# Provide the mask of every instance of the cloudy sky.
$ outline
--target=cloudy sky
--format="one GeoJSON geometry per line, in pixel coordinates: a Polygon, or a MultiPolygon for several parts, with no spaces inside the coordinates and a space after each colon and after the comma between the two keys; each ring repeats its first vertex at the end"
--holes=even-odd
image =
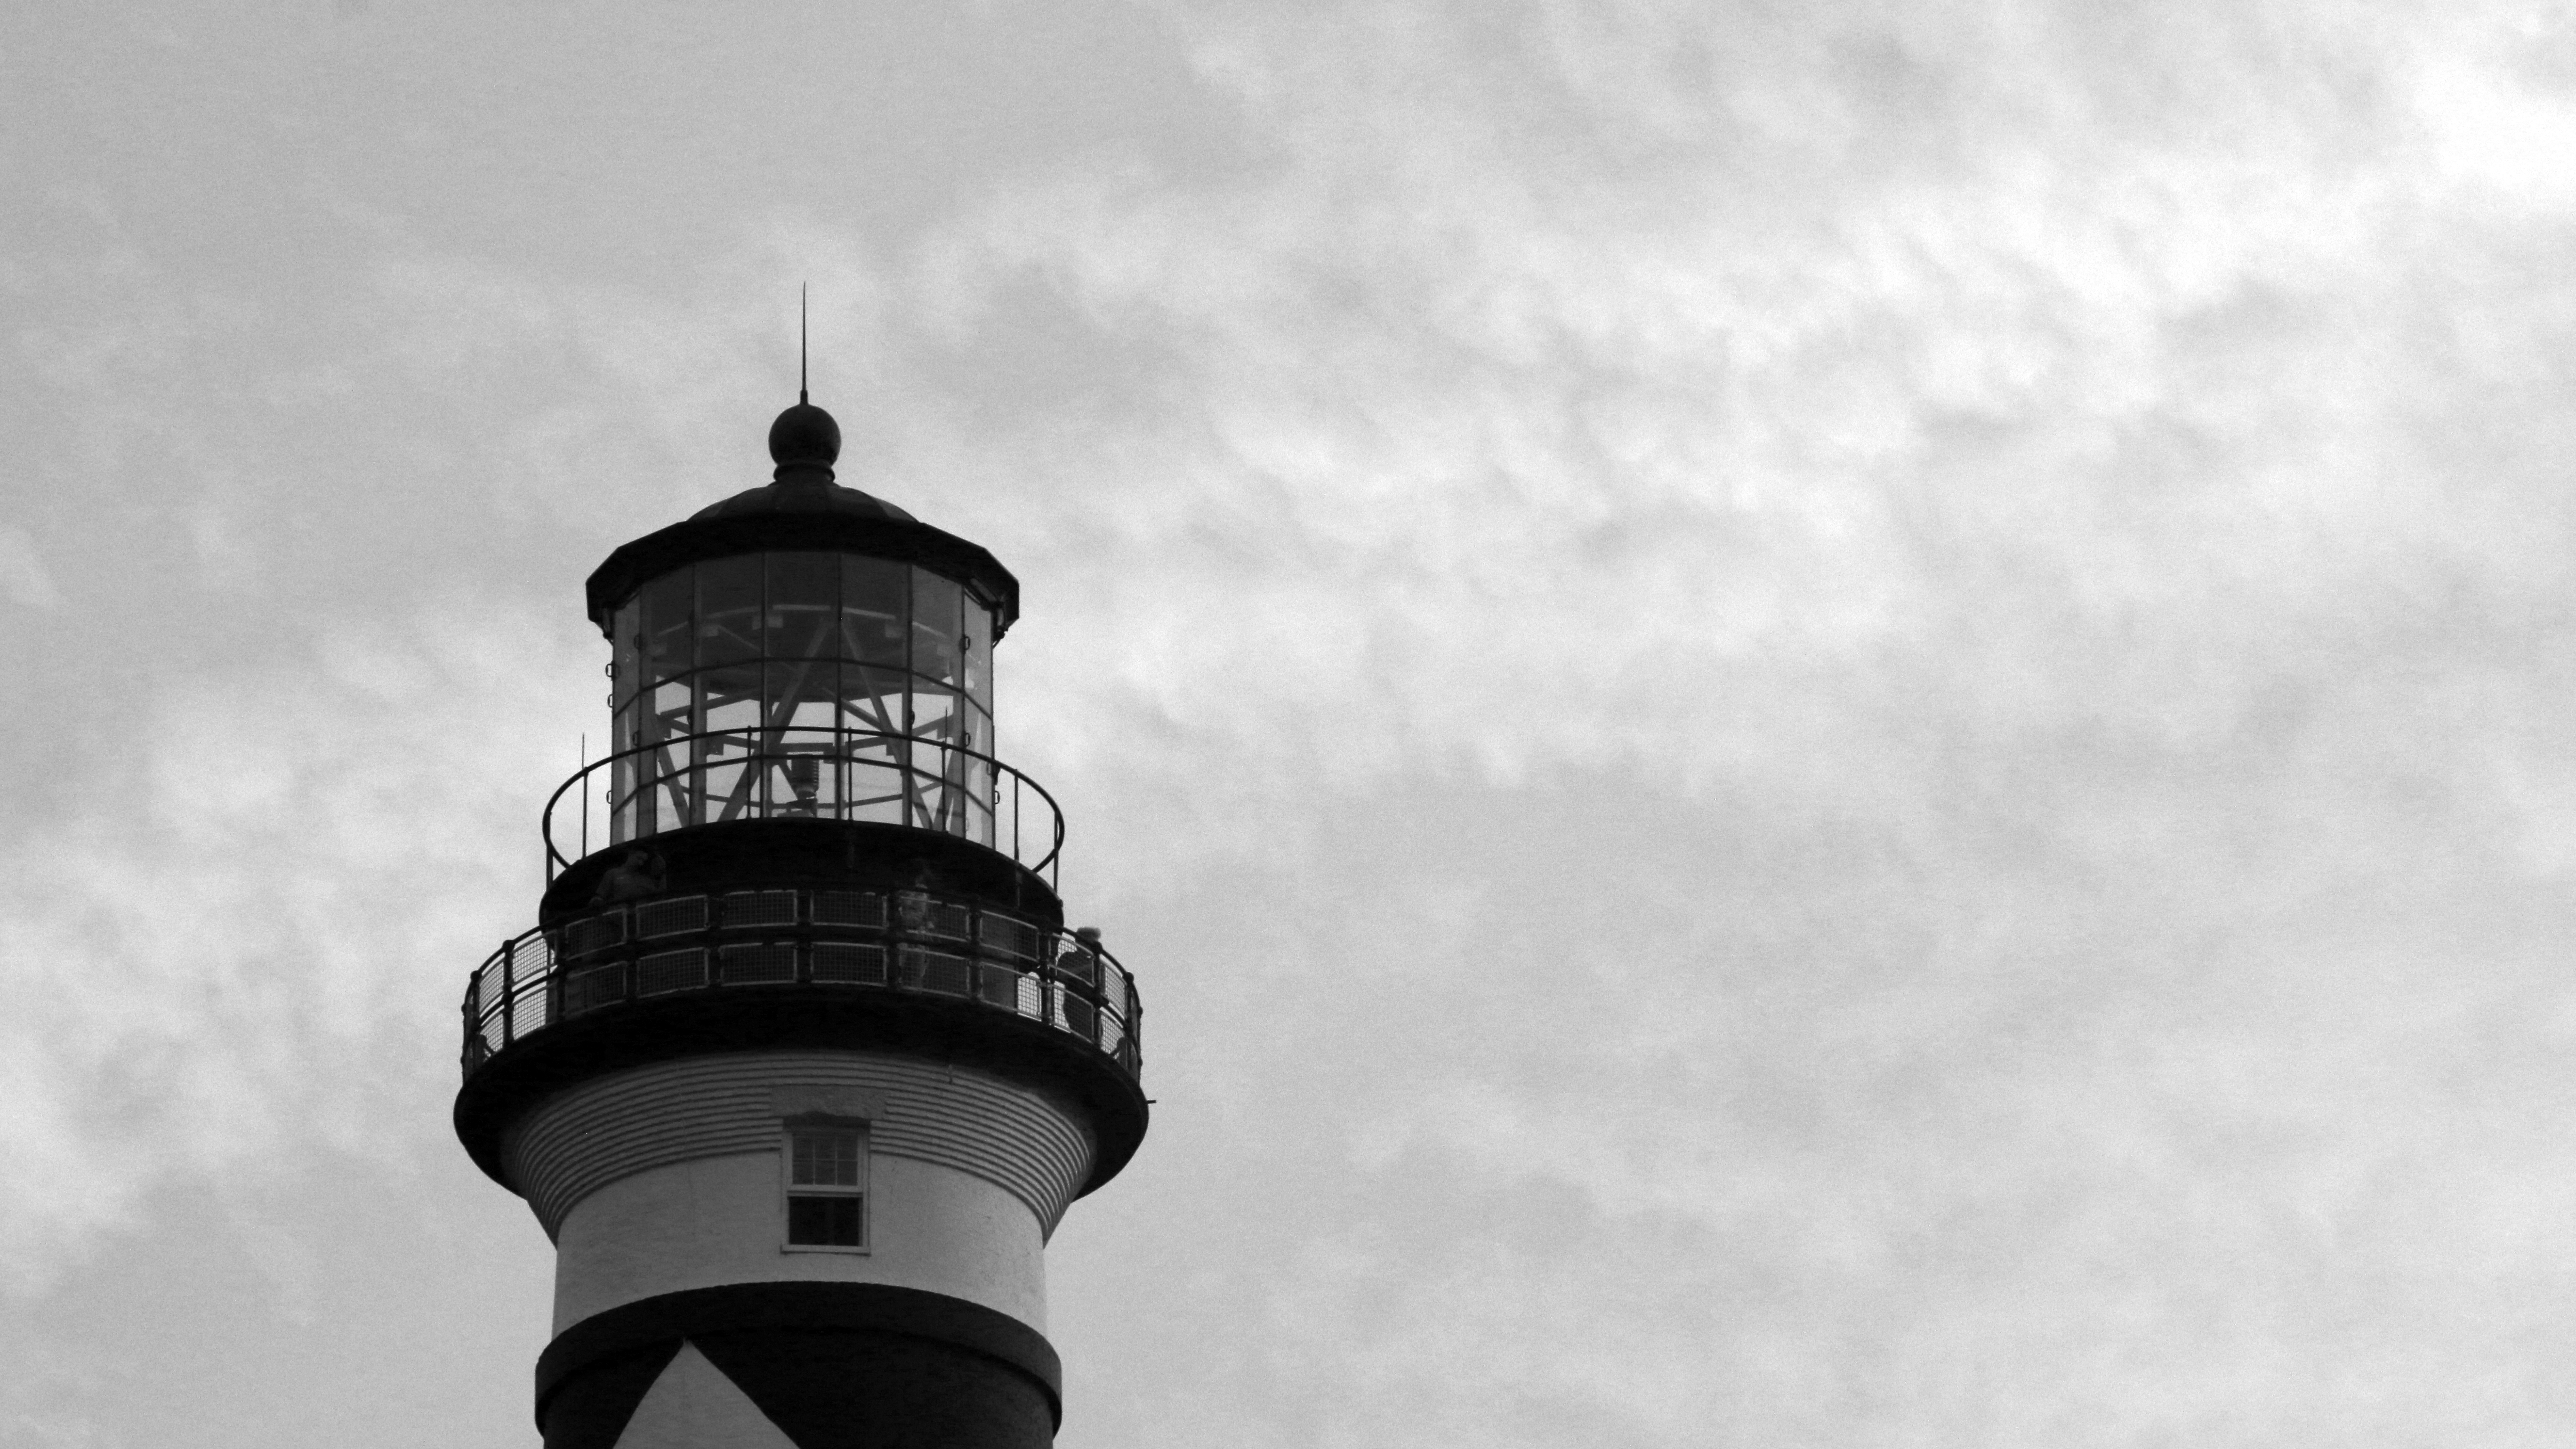
{"type": "Polygon", "coordinates": [[[0,1446],[525,1447],[552,1259],[526,1208],[471,1169],[447,1128],[466,971],[534,917],[538,805],[607,719],[580,581],[614,545],[767,477],[765,424],[793,396],[795,288],[813,284],[815,393],[849,435],[842,477],[991,548],[1023,579],[1027,616],[999,655],[1002,750],[1067,803],[1072,914],[1103,926],[1147,992],[1154,1134],[1124,1177],[1075,1209],[1049,1253],[1071,1449],[1329,1446],[2523,1446],[2576,1437],[2576,1002],[2576,742],[2576,15],[2545,4],[2103,3],[915,0],[809,5],[30,3],[0,9],[0,746],[0,1446]]]}

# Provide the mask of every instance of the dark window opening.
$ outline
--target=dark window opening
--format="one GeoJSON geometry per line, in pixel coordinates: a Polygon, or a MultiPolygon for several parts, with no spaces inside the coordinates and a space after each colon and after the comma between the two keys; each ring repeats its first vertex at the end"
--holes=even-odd
{"type": "Polygon", "coordinates": [[[861,1245],[861,1197],[854,1195],[816,1196],[790,1195],[788,1202],[788,1243],[793,1246],[839,1246],[856,1247],[861,1245]]]}

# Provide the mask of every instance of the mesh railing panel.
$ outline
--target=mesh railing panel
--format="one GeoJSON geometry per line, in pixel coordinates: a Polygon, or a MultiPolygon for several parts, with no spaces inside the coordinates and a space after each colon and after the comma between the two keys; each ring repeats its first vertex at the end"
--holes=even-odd
{"type": "Polygon", "coordinates": [[[971,991],[970,963],[963,956],[907,946],[901,951],[898,963],[898,985],[906,989],[959,997],[966,997],[971,991]]]}
{"type": "Polygon", "coordinates": [[[796,948],[791,944],[765,943],[722,947],[720,954],[721,979],[726,985],[791,983],[796,979],[796,948]]]}
{"type": "Polygon", "coordinates": [[[984,912],[977,923],[977,941],[985,954],[1008,957],[1016,960],[1033,962],[1039,959],[1042,933],[1033,925],[991,912],[984,912]]]}
{"type": "Polygon", "coordinates": [[[707,984],[707,952],[702,949],[690,949],[660,952],[644,956],[636,963],[636,994],[639,998],[703,987],[707,984]]]}
{"type": "Polygon", "coordinates": [[[814,895],[814,920],[819,925],[842,926],[882,932],[887,920],[884,896],[871,892],[823,891],[814,895]]]}
{"type": "Polygon", "coordinates": [[[565,978],[563,1002],[564,1015],[572,1017],[624,1000],[627,969],[623,963],[571,971],[565,978]]]}
{"type": "Polygon", "coordinates": [[[886,948],[881,945],[834,942],[817,942],[812,947],[812,979],[818,983],[884,986],[887,982],[886,948]]]}
{"type": "Polygon", "coordinates": [[[1013,1011],[1017,1009],[1019,973],[1009,966],[991,963],[982,963],[976,967],[976,997],[985,1004],[1013,1011]]]}
{"type": "Polygon", "coordinates": [[[635,908],[636,932],[640,939],[653,939],[703,931],[710,925],[708,897],[701,895],[649,902],[635,908]]]}
{"type": "Polygon", "coordinates": [[[562,949],[565,956],[578,958],[621,945],[627,940],[627,920],[621,910],[574,922],[565,928],[562,937],[562,949]]]}
{"type": "Polygon", "coordinates": [[[792,891],[733,892],[723,898],[723,923],[726,928],[794,926],[797,918],[797,893],[792,891]]]}

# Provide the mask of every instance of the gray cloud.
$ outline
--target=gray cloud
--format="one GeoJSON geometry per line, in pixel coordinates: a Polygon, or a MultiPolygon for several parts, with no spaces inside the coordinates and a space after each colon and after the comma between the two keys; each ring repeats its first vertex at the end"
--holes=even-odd
{"type": "MultiPolygon", "coordinates": [[[[0,916],[12,988],[0,1260],[25,1302],[114,1287],[119,1243],[190,1182],[256,1183],[336,1153],[392,1180],[438,1154],[452,992],[534,893],[529,814],[598,713],[573,584],[606,548],[758,477],[757,425],[785,390],[781,297],[810,277],[856,480],[996,549],[1030,588],[1003,666],[1003,746],[1075,807],[1068,889],[1145,975],[1157,1137],[1057,1241],[1055,1308],[1075,1387],[1065,1443],[2013,1444],[2555,1442],[2569,1414],[2537,1367],[2565,1332],[2564,947],[2567,538],[2567,37],[2499,10],[1422,6],[1099,10],[1122,42],[1063,61],[1068,139],[1036,135],[1036,101],[972,122],[924,83],[856,94],[893,140],[803,109],[804,149],[708,100],[773,68],[716,38],[685,75],[648,30],[611,63],[754,159],[741,177],[678,146],[610,148],[595,186],[557,163],[633,120],[517,108],[431,48],[417,97],[323,105],[355,128],[299,174],[236,116],[208,140],[288,222],[192,189],[156,209],[139,152],[5,226],[21,323],[1,428],[33,480],[0,540],[0,579],[53,581],[31,697],[102,700],[94,728],[12,727],[19,819],[0,916]],[[195,214],[250,228],[268,247],[177,241],[195,214]],[[267,250],[303,238],[314,270],[289,287],[267,250]]],[[[974,96],[1050,67],[1017,48],[950,50],[900,16],[817,33],[838,57],[880,41],[974,96]]],[[[334,1311],[297,1252],[339,1263],[336,1229],[272,1206],[245,1220],[280,1322],[334,1311]]],[[[115,1443],[116,1407],[58,1375],[0,1411],[115,1443]]],[[[304,36],[270,62],[232,55],[261,95],[318,65],[304,36]]],[[[532,67],[569,45],[555,21],[519,19],[532,67]]]]}

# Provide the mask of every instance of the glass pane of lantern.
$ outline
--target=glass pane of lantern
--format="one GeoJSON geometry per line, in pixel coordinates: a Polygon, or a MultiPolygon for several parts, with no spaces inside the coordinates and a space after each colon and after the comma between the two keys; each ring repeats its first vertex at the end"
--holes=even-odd
{"type": "Polygon", "coordinates": [[[957,583],[917,567],[913,571],[912,672],[951,686],[959,683],[958,642],[962,631],[961,592],[957,583]]]}
{"type": "Polygon", "coordinates": [[[979,757],[970,756],[965,758],[965,769],[963,794],[966,811],[966,835],[981,844],[992,846],[995,842],[996,825],[992,800],[994,774],[991,766],[979,757]]]}
{"type": "Polygon", "coordinates": [[[609,756],[611,763],[600,782],[606,786],[611,844],[621,842],[633,836],[638,759],[630,752],[639,739],[644,703],[639,685],[640,642],[638,601],[631,599],[614,612],[611,629],[613,647],[611,700],[612,720],[609,756]]]}
{"type": "Polygon", "coordinates": [[[849,665],[840,670],[841,729],[868,735],[899,735],[905,728],[905,676],[895,670],[849,665]]]}
{"type": "Polygon", "coordinates": [[[841,559],[837,554],[799,552],[767,555],[766,639],[763,653],[770,658],[832,658],[839,654],[833,638],[837,625],[841,559]]]}
{"type": "Polygon", "coordinates": [[[907,776],[915,807],[911,824],[958,835],[966,833],[964,791],[967,756],[949,746],[963,743],[960,734],[963,723],[960,697],[954,692],[915,677],[911,699],[912,769],[907,776]]]}
{"type": "Polygon", "coordinates": [[[694,677],[698,698],[702,730],[757,731],[762,725],[762,669],[756,660],[701,671],[694,677]]]}
{"type": "Polygon", "coordinates": [[[902,666],[911,569],[907,565],[844,555],[842,569],[840,650],[843,658],[902,666]]]}
{"type": "Polygon", "coordinates": [[[834,725],[838,707],[836,680],[841,667],[837,660],[772,660],[765,665],[767,681],[764,704],[771,733],[763,735],[764,767],[770,773],[764,785],[771,812],[811,818],[837,818],[842,773],[828,766],[834,752],[834,725]]]}
{"type": "Polygon", "coordinates": [[[694,824],[713,824],[756,816],[763,781],[761,771],[753,767],[754,746],[760,737],[755,730],[700,739],[696,753],[699,806],[694,824]]]}
{"type": "Polygon", "coordinates": [[[648,583],[640,593],[640,628],[643,638],[644,666],[648,682],[655,684],[687,674],[693,667],[693,620],[694,576],[692,568],[684,567],[648,583]]]}
{"type": "Polygon", "coordinates": [[[900,736],[904,722],[906,676],[896,670],[848,664],[840,668],[841,733],[838,740],[842,765],[843,818],[884,823],[904,822],[906,748],[900,736]]]}
{"type": "Polygon", "coordinates": [[[915,678],[912,689],[910,731],[917,738],[937,740],[946,743],[962,743],[959,732],[963,722],[960,716],[958,695],[953,691],[915,678]]]}
{"type": "Polygon", "coordinates": [[[702,667],[740,662],[758,657],[761,639],[762,558],[756,554],[710,561],[697,566],[697,664],[702,667]]]}
{"type": "Polygon", "coordinates": [[[640,663],[641,656],[640,611],[638,600],[631,599],[613,612],[611,627],[612,656],[611,667],[611,696],[613,712],[623,715],[627,706],[641,688],[640,663]]]}
{"type": "Polygon", "coordinates": [[[692,734],[695,728],[693,710],[694,692],[692,682],[684,676],[655,685],[648,697],[643,744],[692,734]]]}
{"type": "Polygon", "coordinates": [[[815,743],[824,743],[837,721],[840,665],[833,659],[773,658],[765,665],[764,713],[768,729],[789,731],[791,741],[803,736],[815,743]]]}
{"type": "Polygon", "coordinates": [[[967,693],[988,716],[992,709],[992,612],[969,594],[964,601],[964,636],[966,643],[963,660],[967,693]]]}

